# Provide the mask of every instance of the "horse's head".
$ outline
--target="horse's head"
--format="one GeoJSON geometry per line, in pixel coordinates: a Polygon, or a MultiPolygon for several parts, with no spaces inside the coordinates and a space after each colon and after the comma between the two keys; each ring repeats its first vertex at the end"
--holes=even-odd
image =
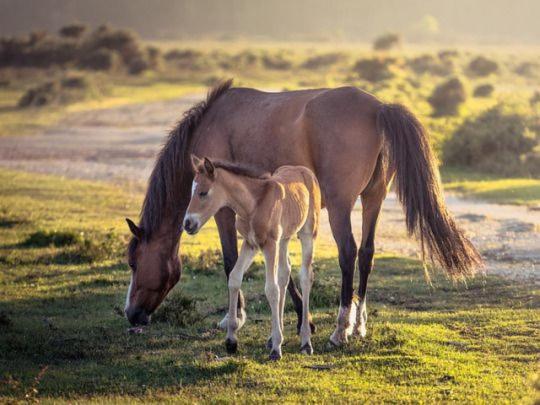
{"type": "Polygon", "coordinates": [[[129,244],[128,253],[128,262],[131,269],[131,279],[126,299],[125,312],[127,318],[132,325],[144,325],[148,323],[151,315],[178,281],[181,273],[181,266],[178,256],[178,239],[169,233],[161,235],[158,233],[150,237],[146,237],[144,230],[133,223],[130,219],[126,220],[133,236],[129,244]]]}
{"type": "Polygon", "coordinates": [[[201,159],[191,154],[192,169],[195,175],[192,187],[192,197],[184,218],[183,227],[186,232],[193,235],[197,233],[207,221],[219,211],[226,203],[226,195],[214,165],[208,158],[201,159]]]}

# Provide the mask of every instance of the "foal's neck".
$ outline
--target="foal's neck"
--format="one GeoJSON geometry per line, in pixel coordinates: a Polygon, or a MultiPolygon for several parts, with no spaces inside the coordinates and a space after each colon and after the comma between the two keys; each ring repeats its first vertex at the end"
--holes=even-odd
{"type": "Polygon", "coordinates": [[[265,184],[267,180],[238,175],[229,172],[223,171],[222,178],[226,189],[227,199],[227,204],[240,218],[247,219],[251,217],[257,206],[259,200],[264,192],[265,184]]]}

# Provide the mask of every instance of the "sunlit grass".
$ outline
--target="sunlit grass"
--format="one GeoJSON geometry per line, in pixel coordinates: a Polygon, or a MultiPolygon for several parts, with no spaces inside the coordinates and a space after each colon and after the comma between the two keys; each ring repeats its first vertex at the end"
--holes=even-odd
{"type": "MultiPolygon", "coordinates": [[[[248,324],[239,332],[240,354],[228,357],[224,351],[224,334],[212,327],[223,314],[227,298],[225,278],[218,263],[205,270],[189,264],[175,293],[192,297],[203,319],[187,329],[157,322],[140,335],[126,334],[127,323],[121,314],[129,277],[123,257],[90,263],[62,262],[55,260],[65,247],[26,247],[19,244],[37,230],[116,232],[119,238],[128,237],[123,217],[136,217],[141,201],[141,194],[105,184],[0,170],[0,317],[2,332],[0,336],[0,401],[39,399],[52,402],[124,402],[128,401],[229,402],[261,401],[300,402],[392,402],[531,403],[536,396],[533,386],[540,348],[538,288],[489,276],[457,285],[435,276],[432,288],[424,282],[422,268],[417,261],[388,254],[377,256],[369,292],[369,328],[366,340],[354,339],[345,349],[327,349],[326,342],[335,324],[340,275],[335,251],[319,246],[315,260],[316,283],[313,294],[314,320],[319,329],[314,337],[315,355],[307,358],[298,354],[299,343],[295,333],[295,314],[287,311],[284,359],[279,363],[268,363],[264,344],[269,332],[269,315],[264,296],[264,278],[260,263],[249,271],[244,284],[248,308],[248,324]]],[[[210,223],[196,238],[182,238],[181,253],[195,259],[208,249],[218,249],[219,243],[214,225],[210,223]]]]}

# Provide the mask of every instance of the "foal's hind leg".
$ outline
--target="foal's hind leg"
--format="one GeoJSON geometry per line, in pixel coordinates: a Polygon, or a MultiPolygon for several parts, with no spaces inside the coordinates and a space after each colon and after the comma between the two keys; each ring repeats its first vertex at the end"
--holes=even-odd
{"type": "Polygon", "coordinates": [[[360,303],[355,328],[355,333],[365,338],[367,331],[367,319],[366,296],[368,278],[372,268],[373,264],[375,231],[382,203],[386,195],[386,186],[381,178],[379,182],[361,195],[362,203],[362,240],[360,248],[358,252],[358,265],[360,276],[359,288],[358,292],[360,303]]]}

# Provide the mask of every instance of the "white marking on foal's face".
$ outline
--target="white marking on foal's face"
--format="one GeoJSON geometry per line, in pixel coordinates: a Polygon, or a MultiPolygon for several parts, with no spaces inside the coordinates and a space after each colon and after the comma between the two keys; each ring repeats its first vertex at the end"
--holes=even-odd
{"type": "Polygon", "coordinates": [[[192,186],[191,193],[192,198],[193,196],[198,185],[199,184],[195,181],[193,181],[192,186]]]}
{"type": "Polygon", "coordinates": [[[130,305],[130,299],[133,283],[133,274],[131,274],[131,278],[126,298],[125,307],[124,312],[125,310],[126,312],[130,305]]]}

